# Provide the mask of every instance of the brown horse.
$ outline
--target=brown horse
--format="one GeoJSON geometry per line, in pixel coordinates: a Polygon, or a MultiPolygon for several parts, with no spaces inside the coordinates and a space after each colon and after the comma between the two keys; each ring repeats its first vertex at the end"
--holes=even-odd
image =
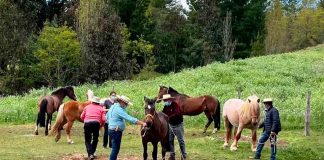
{"type": "Polygon", "coordinates": [[[180,109],[182,114],[191,116],[198,115],[203,112],[204,112],[208,120],[207,124],[205,126],[203,133],[205,133],[207,129],[214,120],[214,128],[213,133],[214,133],[220,129],[220,104],[218,100],[214,97],[209,95],[207,95],[196,97],[191,97],[187,95],[179,93],[174,89],[171,87],[160,86],[160,89],[158,95],[158,99],[161,99],[164,94],[169,94],[173,97],[175,97],[176,102],[180,105],[180,109]]]}
{"type": "Polygon", "coordinates": [[[166,151],[169,150],[170,145],[169,144],[169,119],[167,115],[162,112],[157,112],[155,109],[155,105],[156,99],[149,99],[146,97],[144,97],[145,105],[144,104],[145,110],[145,122],[147,123],[147,127],[141,130],[143,148],[144,148],[143,154],[144,160],[146,160],[148,156],[147,151],[147,142],[151,142],[153,146],[153,150],[152,154],[153,160],[157,160],[157,154],[158,146],[157,146],[159,142],[161,143],[162,151],[162,159],[164,160],[165,158],[166,151]]]}
{"type": "Polygon", "coordinates": [[[62,103],[64,98],[67,96],[71,99],[76,100],[76,96],[75,96],[73,87],[69,86],[58,89],[59,90],[54,91],[50,96],[42,96],[38,102],[38,114],[36,124],[35,135],[38,135],[38,125],[40,125],[40,127],[45,127],[45,134],[47,137],[48,133],[48,130],[51,130],[51,126],[52,114],[59,109],[59,107],[62,103]],[[45,113],[47,113],[47,118],[45,123],[45,121],[45,113]]]}
{"type": "Polygon", "coordinates": [[[234,136],[235,134],[234,141],[232,144],[230,149],[233,151],[233,150],[237,150],[237,143],[241,136],[241,133],[244,128],[248,128],[252,130],[252,144],[251,148],[254,152],[256,149],[257,134],[258,124],[260,120],[260,108],[259,104],[260,100],[257,96],[253,95],[253,96],[248,97],[246,101],[244,102],[243,100],[237,99],[229,99],[229,100],[225,102],[223,111],[224,123],[226,129],[226,133],[225,138],[224,147],[228,147],[228,142],[231,137],[231,134],[233,126],[235,127],[234,136]]]}
{"type": "Polygon", "coordinates": [[[88,90],[87,95],[87,101],[83,102],[73,101],[69,101],[61,105],[56,118],[56,121],[51,132],[51,134],[55,134],[55,141],[58,142],[61,137],[61,130],[66,123],[65,129],[67,136],[67,141],[69,144],[73,144],[74,143],[71,138],[71,129],[75,120],[77,120],[83,123],[83,122],[80,117],[82,112],[85,107],[91,103],[91,101],[90,101],[93,96],[93,92],[90,90],[88,90]]]}

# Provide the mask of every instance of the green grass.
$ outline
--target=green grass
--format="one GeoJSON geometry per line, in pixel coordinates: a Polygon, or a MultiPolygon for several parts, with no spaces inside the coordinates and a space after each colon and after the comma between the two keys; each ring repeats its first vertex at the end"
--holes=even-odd
{"type": "MultiPolygon", "coordinates": [[[[27,125],[0,125],[0,139],[1,147],[0,154],[2,159],[61,159],[66,156],[78,154],[86,155],[83,136],[82,123],[77,123],[72,130],[72,137],[75,143],[71,145],[67,144],[65,134],[62,135],[62,139],[57,143],[54,142],[54,137],[45,137],[42,129],[40,136],[34,136],[33,133],[34,126],[29,124],[27,125]]],[[[189,159],[191,160],[196,159],[205,160],[218,159],[220,160],[227,159],[231,160],[246,159],[253,154],[250,149],[250,144],[249,139],[245,138],[245,140],[239,141],[239,149],[235,152],[230,151],[229,148],[225,149],[222,147],[223,143],[223,132],[219,132],[216,134],[202,134],[201,129],[185,127],[185,133],[186,147],[189,159]]],[[[310,137],[303,137],[302,132],[294,130],[296,131],[284,131],[280,133],[277,160],[288,159],[312,159],[312,160],[324,158],[324,142],[322,133],[313,131],[310,137]]],[[[136,126],[127,126],[127,128],[123,135],[120,157],[125,158],[134,157],[142,159],[142,148],[141,139],[139,133],[139,128],[136,126]]],[[[97,155],[102,159],[107,159],[111,149],[102,149],[102,138],[100,135],[98,144],[97,155]]],[[[267,145],[262,152],[262,159],[269,159],[270,153],[270,149],[267,145]]],[[[250,131],[243,131],[243,137],[250,136],[250,131]]],[[[149,149],[148,154],[151,155],[152,147],[149,143],[149,149]]],[[[176,148],[177,154],[179,157],[179,148],[176,142],[176,148]]],[[[161,148],[159,147],[158,157],[161,157],[161,148]]]]}
{"type": "MultiPolygon", "coordinates": [[[[195,69],[187,69],[177,74],[171,73],[167,75],[157,77],[149,80],[125,81],[108,81],[99,86],[91,84],[86,84],[81,86],[77,86],[75,90],[77,95],[82,102],[85,98],[86,89],[92,89],[96,95],[102,97],[107,96],[114,86],[118,93],[129,96],[134,102],[134,106],[128,109],[130,114],[134,114],[139,117],[143,117],[143,95],[151,97],[157,96],[159,85],[172,86],[180,92],[194,96],[208,94],[218,97],[222,105],[227,99],[236,97],[236,90],[238,86],[243,88],[242,98],[245,98],[252,94],[256,94],[262,99],[268,97],[273,97],[275,106],[279,109],[283,127],[283,129],[302,129],[304,124],[304,115],[306,100],[305,94],[308,90],[312,90],[312,115],[311,124],[313,129],[320,129],[324,128],[324,124],[322,120],[324,113],[322,99],[324,92],[324,45],[318,46],[291,53],[282,54],[231,61],[225,64],[215,63],[195,69]]],[[[1,99],[0,106],[0,123],[8,123],[21,124],[34,122],[36,115],[36,107],[37,101],[42,95],[52,93],[47,88],[37,90],[33,90],[28,94],[21,96],[10,96],[1,99]]],[[[198,126],[202,127],[206,121],[204,115],[193,117],[185,117],[189,121],[188,126],[198,126]]]]}
{"type": "MultiPolygon", "coordinates": [[[[143,117],[143,95],[151,97],[157,96],[159,85],[171,86],[179,91],[193,96],[207,94],[216,96],[223,104],[227,99],[235,97],[237,87],[243,87],[242,95],[243,99],[252,94],[257,94],[260,98],[273,97],[275,106],[279,109],[283,127],[279,139],[283,145],[278,145],[278,159],[324,159],[324,141],[323,132],[324,124],[322,118],[324,114],[323,106],[324,84],[324,45],[319,46],[310,48],[292,53],[251,58],[249,59],[232,61],[224,64],[214,63],[207,66],[195,69],[188,69],[176,74],[172,73],[147,80],[146,76],[133,81],[109,81],[99,86],[91,84],[86,84],[75,88],[76,93],[81,101],[85,100],[86,89],[92,89],[96,95],[102,97],[107,96],[114,86],[118,93],[128,95],[134,102],[134,106],[128,108],[129,113],[139,118],[143,117]],[[308,90],[312,90],[312,102],[311,137],[303,137],[304,114],[306,101],[305,94],[308,90]]],[[[72,133],[75,144],[67,145],[64,133],[59,143],[54,143],[54,137],[44,137],[44,129],[40,129],[40,136],[33,136],[34,126],[31,122],[35,121],[37,100],[43,95],[53,92],[45,88],[38,90],[33,90],[28,94],[21,96],[13,96],[5,97],[0,100],[0,133],[0,159],[60,159],[67,155],[86,154],[83,137],[82,123],[78,123],[74,127],[72,133]]],[[[188,156],[191,159],[207,160],[212,159],[246,159],[253,154],[250,149],[250,143],[245,140],[239,142],[239,151],[233,152],[222,148],[224,131],[222,127],[220,132],[215,135],[205,135],[201,133],[207,118],[202,115],[191,117],[185,116],[185,133],[188,156]]],[[[123,158],[135,157],[142,159],[142,147],[138,127],[128,126],[124,133],[120,155],[123,158]]],[[[101,148],[101,136],[97,152],[102,159],[106,159],[111,151],[101,148]]],[[[269,159],[270,149],[266,147],[263,152],[262,159],[269,159]]],[[[243,137],[248,136],[251,132],[247,130],[243,132],[243,137]]],[[[158,110],[163,109],[159,103],[158,110]]],[[[152,149],[150,145],[149,156],[152,149]]],[[[178,153],[180,148],[176,147],[178,153]]]]}

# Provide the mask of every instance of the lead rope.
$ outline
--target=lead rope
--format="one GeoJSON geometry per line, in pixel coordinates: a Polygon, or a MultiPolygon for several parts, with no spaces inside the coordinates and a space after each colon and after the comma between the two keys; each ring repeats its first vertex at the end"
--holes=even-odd
{"type": "Polygon", "coordinates": [[[273,144],[274,148],[274,154],[276,154],[276,145],[277,141],[276,143],[277,136],[275,134],[274,136],[270,136],[270,142],[272,146],[273,144]]]}
{"type": "MultiPolygon", "coordinates": [[[[169,127],[172,132],[175,138],[176,137],[178,141],[179,143],[179,141],[171,126],[169,123],[169,127]]],[[[181,158],[184,159],[183,153],[182,152],[180,148],[181,158]]]]}

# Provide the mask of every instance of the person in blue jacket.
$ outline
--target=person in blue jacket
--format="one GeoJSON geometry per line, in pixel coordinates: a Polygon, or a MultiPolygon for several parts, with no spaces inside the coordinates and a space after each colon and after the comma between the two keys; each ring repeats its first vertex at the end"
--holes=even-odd
{"type": "Polygon", "coordinates": [[[117,95],[117,98],[116,103],[113,104],[106,115],[106,120],[108,120],[108,132],[110,139],[111,137],[112,148],[110,156],[110,160],[116,160],[119,152],[122,138],[122,134],[125,129],[125,119],[133,124],[141,125],[143,128],[146,127],[146,123],[139,120],[127,114],[126,109],[127,107],[132,105],[132,104],[129,98],[125,96],[121,96],[117,95]]]}

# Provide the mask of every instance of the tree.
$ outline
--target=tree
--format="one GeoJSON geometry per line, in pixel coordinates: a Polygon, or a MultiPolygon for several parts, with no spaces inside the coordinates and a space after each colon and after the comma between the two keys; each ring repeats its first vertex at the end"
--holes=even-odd
{"type": "Polygon", "coordinates": [[[61,27],[52,27],[47,25],[44,28],[35,44],[35,48],[33,52],[38,61],[35,65],[35,70],[41,73],[42,79],[45,80],[46,84],[52,87],[74,84],[78,83],[78,71],[80,64],[80,44],[77,38],[77,34],[71,29],[65,26],[61,27]]]}
{"type": "Polygon", "coordinates": [[[226,61],[228,61],[232,59],[233,58],[233,54],[236,46],[236,40],[233,41],[232,38],[232,32],[231,17],[231,13],[229,12],[228,11],[224,20],[223,19],[222,34],[222,49],[225,62],[226,61]]]}
{"type": "Polygon", "coordinates": [[[287,45],[287,42],[289,42],[287,35],[287,20],[283,12],[282,5],[280,1],[281,0],[275,0],[272,7],[271,8],[267,13],[266,22],[266,27],[267,35],[265,39],[265,49],[267,54],[270,54],[281,53],[288,50],[289,45],[287,45]]]}
{"type": "Polygon", "coordinates": [[[80,8],[78,14],[78,31],[81,42],[81,59],[82,57],[81,69],[83,73],[83,81],[101,83],[107,80],[112,79],[126,79],[127,62],[125,58],[125,55],[122,50],[122,39],[120,23],[119,19],[109,0],[93,0],[91,1],[80,1],[80,8]]]}

